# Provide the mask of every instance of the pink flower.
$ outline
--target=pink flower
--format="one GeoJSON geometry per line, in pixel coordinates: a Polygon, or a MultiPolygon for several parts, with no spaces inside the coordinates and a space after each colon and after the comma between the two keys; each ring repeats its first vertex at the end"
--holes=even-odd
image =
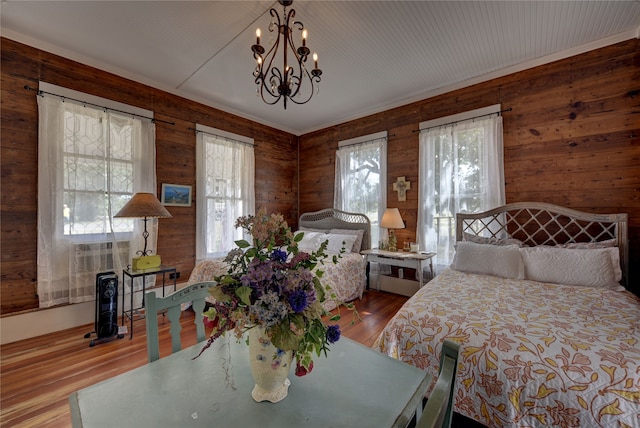
{"type": "Polygon", "coordinates": [[[203,317],[203,322],[206,328],[213,328],[217,326],[218,324],[218,318],[210,319],[206,316],[203,317]]]}
{"type": "Polygon", "coordinates": [[[298,362],[297,363],[296,369],[295,371],[295,375],[300,377],[304,376],[312,371],[313,367],[313,362],[311,362],[308,369],[306,368],[298,362]]]}

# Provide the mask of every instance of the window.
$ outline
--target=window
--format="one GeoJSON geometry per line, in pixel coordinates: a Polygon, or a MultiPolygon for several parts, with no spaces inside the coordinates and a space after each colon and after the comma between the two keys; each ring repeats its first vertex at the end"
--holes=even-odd
{"type": "MultiPolygon", "coordinates": [[[[122,111],[123,105],[41,82],[40,89],[49,93],[38,95],[39,121],[38,240],[38,294],[41,307],[88,301],[95,299],[95,279],[97,273],[112,270],[121,270],[130,262],[130,249],[142,248],[137,241],[142,239],[137,222],[132,219],[114,219],[113,215],[138,191],[155,192],[155,129],[152,121],[108,110],[113,105],[122,111]],[[99,109],[92,104],[106,106],[99,109]]],[[[155,227],[152,226],[151,243],[156,244],[155,227]]],[[[129,111],[135,115],[142,112],[132,106],[129,111]]],[[[152,116],[152,112],[142,111],[147,116],[152,116]]]]}
{"type": "Polygon", "coordinates": [[[110,216],[110,211],[118,212],[133,195],[133,124],[130,119],[115,115],[105,115],[103,111],[65,103],[64,113],[64,142],[62,150],[63,162],[63,197],[64,235],[68,236],[104,239],[109,232],[133,232],[133,221],[128,219],[115,219],[110,216]]]}
{"type": "Polygon", "coordinates": [[[254,184],[254,152],[252,139],[197,124],[197,193],[196,259],[201,260],[225,255],[235,247],[234,242],[243,238],[241,229],[234,228],[236,219],[240,216],[254,214],[255,209],[254,184]]]}
{"type": "Polygon", "coordinates": [[[500,110],[501,106],[497,105],[446,118],[420,124],[419,167],[419,184],[418,237],[422,250],[437,252],[436,264],[440,269],[450,264],[453,260],[455,239],[455,217],[458,212],[479,212],[504,204],[503,144],[502,139],[502,117],[490,114],[500,110]]]}
{"type": "Polygon", "coordinates": [[[379,222],[386,208],[386,155],[387,137],[386,132],[382,132],[339,142],[339,147],[336,153],[336,169],[334,199],[334,207],[345,211],[365,214],[371,222],[371,241],[374,247],[380,238],[379,222]]]}

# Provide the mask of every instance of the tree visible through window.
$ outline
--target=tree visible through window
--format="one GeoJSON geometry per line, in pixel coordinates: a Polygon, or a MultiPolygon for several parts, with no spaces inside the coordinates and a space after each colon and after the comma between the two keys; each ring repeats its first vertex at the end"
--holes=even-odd
{"type": "Polygon", "coordinates": [[[365,214],[371,222],[371,243],[377,243],[380,235],[379,226],[379,221],[386,207],[386,137],[371,138],[363,137],[364,141],[356,142],[349,141],[340,143],[336,156],[336,170],[334,198],[334,207],[345,211],[365,214]]]}
{"type": "Polygon", "coordinates": [[[107,121],[107,116],[101,111],[84,107],[81,111],[65,111],[64,116],[63,183],[64,187],[63,200],[64,234],[70,236],[88,235],[103,236],[110,232],[133,232],[133,219],[125,219],[111,218],[110,214],[118,212],[129,200],[133,194],[133,176],[134,172],[132,126],[128,119],[120,120],[112,117],[107,121]],[[105,138],[105,133],[109,133],[109,138],[105,138]]]}
{"type": "Polygon", "coordinates": [[[479,212],[504,204],[504,190],[502,144],[502,118],[498,116],[493,118],[485,118],[456,123],[434,128],[421,132],[420,139],[420,184],[418,222],[418,238],[421,242],[421,249],[436,252],[436,264],[441,267],[449,265],[453,259],[455,247],[456,214],[460,212],[479,212]]]}
{"type": "Polygon", "coordinates": [[[251,140],[241,136],[224,136],[224,131],[198,126],[208,130],[198,132],[197,143],[197,184],[197,228],[196,243],[198,260],[226,255],[234,246],[235,241],[242,238],[242,230],[234,227],[237,218],[244,215],[254,214],[254,152],[251,140]]]}

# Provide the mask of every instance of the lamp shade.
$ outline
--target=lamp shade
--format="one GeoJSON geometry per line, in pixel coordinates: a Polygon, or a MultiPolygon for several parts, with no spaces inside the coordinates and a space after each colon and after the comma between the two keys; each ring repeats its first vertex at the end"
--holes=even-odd
{"type": "Polygon", "coordinates": [[[389,229],[402,229],[406,227],[403,220],[398,209],[399,208],[387,208],[381,220],[380,225],[381,227],[389,229]]]}
{"type": "Polygon", "coordinates": [[[150,193],[136,193],[132,198],[114,217],[135,218],[171,218],[172,216],[164,206],[160,202],[154,194],[150,193]]]}

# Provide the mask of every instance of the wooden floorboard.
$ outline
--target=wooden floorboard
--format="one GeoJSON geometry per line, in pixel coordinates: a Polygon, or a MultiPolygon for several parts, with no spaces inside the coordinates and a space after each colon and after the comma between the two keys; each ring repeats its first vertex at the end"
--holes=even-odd
{"type": "MultiPolygon", "coordinates": [[[[71,426],[68,399],[70,393],[143,365],[147,363],[145,321],[135,321],[133,339],[125,338],[89,347],[90,340],[83,336],[94,328],[92,324],[2,346],[0,353],[0,427],[67,427],[71,426]]],[[[365,292],[363,298],[354,302],[361,318],[352,325],[352,313],[342,308],[339,324],[343,335],[367,346],[371,346],[388,321],[407,300],[404,296],[371,290],[365,292]]],[[[193,311],[183,312],[181,323],[183,327],[182,338],[183,346],[189,346],[196,343],[193,311]]],[[[160,318],[161,357],[170,354],[169,322],[160,318]]]]}

